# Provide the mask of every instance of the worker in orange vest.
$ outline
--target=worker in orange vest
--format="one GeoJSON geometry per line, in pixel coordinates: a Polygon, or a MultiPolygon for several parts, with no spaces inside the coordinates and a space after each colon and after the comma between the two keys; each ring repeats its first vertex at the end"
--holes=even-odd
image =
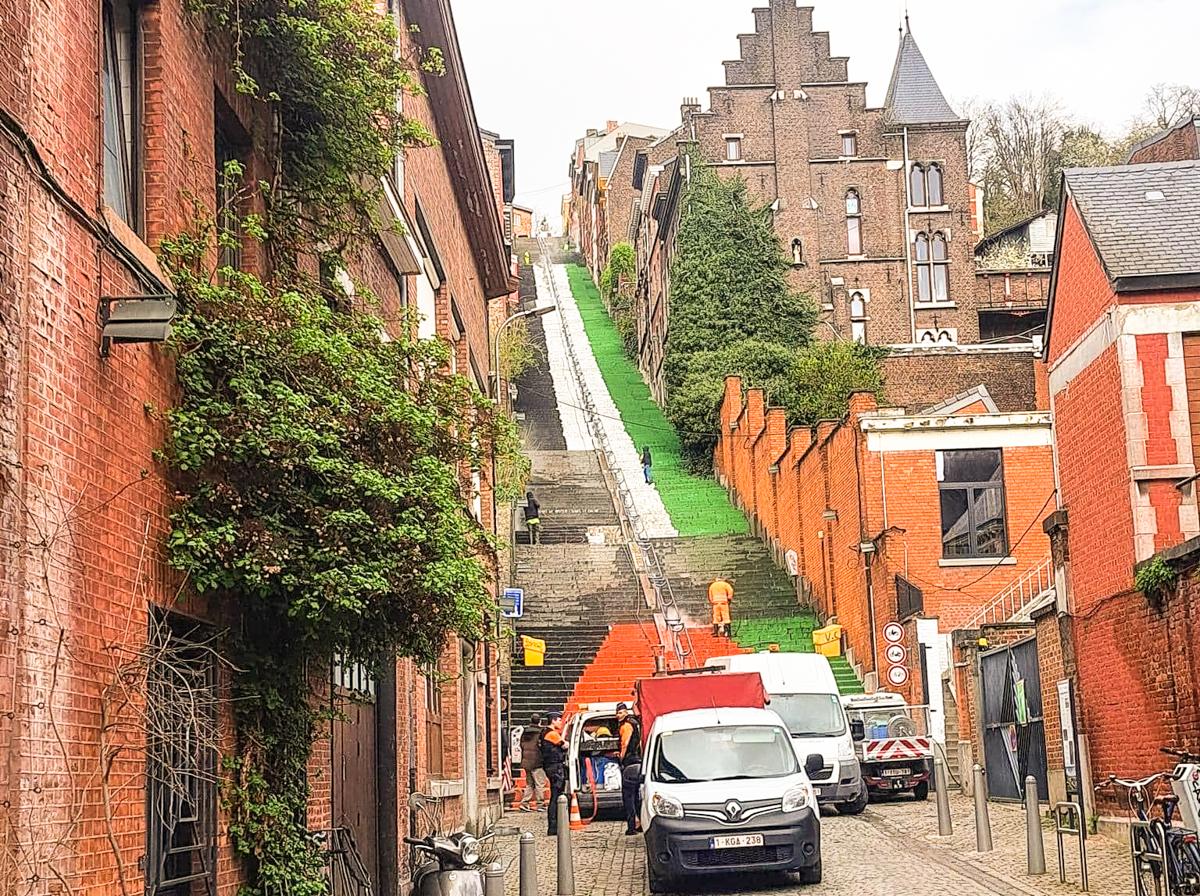
{"type": "Polygon", "coordinates": [[[729,638],[731,632],[731,623],[729,606],[733,599],[734,591],[730,581],[719,575],[710,585],[708,589],[708,599],[712,609],[712,623],[714,636],[724,635],[729,638]]]}

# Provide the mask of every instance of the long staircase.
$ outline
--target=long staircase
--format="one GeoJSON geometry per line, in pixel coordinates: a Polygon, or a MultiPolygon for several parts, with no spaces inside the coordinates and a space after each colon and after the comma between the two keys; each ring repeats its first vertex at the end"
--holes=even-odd
{"type": "MultiPolygon", "coordinates": [[[[635,680],[654,674],[656,654],[662,652],[651,612],[646,606],[631,551],[625,536],[601,462],[603,451],[567,451],[562,416],[568,414],[553,398],[554,383],[570,380],[563,359],[548,351],[543,327],[561,327],[554,314],[529,327],[539,363],[518,379],[515,406],[534,467],[530,487],[540,503],[541,544],[531,544],[522,528],[515,533],[514,585],[525,589],[525,616],[516,623],[516,633],[546,642],[544,666],[524,666],[519,649],[514,656],[510,710],[512,724],[522,724],[534,713],[628,700],[635,680]]],[[[686,622],[687,665],[700,666],[710,657],[757,649],[811,652],[815,615],[799,605],[791,579],[777,567],[763,543],[745,533],[744,522],[733,508],[714,514],[710,505],[699,533],[649,540],[645,545],[658,559],[666,589],[686,622]],[[708,585],[718,573],[732,578],[735,590],[733,639],[713,637],[709,624],[708,585]],[[715,522],[736,517],[722,532],[713,533],[715,522]]],[[[687,520],[694,503],[728,502],[726,495],[706,480],[695,485],[671,469],[662,447],[656,443],[656,468],[672,478],[668,511],[687,520]]],[[[843,659],[833,658],[834,671],[844,692],[861,692],[861,685],[843,659]]],[[[537,280],[528,268],[522,271],[522,299],[527,308],[536,301],[537,280]]],[[[627,419],[631,408],[627,395],[617,403],[625,425],[645,423],[627,419]]],[[[518,255],[539,255],[536,241],[517,244],[518,255]]]]}

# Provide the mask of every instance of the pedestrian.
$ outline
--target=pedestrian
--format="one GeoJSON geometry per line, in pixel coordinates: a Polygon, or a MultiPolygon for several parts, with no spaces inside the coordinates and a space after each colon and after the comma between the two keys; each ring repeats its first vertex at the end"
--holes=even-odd
{"type": "Polygon", "coordinates": [[[530,544],[538,544],[540,540],[540,505],[532,491],[528,491],[526,497],[526,504],[524,510],[525,523],[529,534],[530,544]]]}
{"type": "Polygon", "coordinates": [[[544,800],[548,781],[543,766],[539,741],[542,733],[541,716],[534,713],[529,724],[522,733],[520,739],[521,757],[520,764],[525,776],[525,790],[518,805],[519,811],[537,811],[540,796],[544,800]]]}
{"type": "Polygon", "coordinates": [[[525,267],[529,267],[531,262],[530,252],[526,251],[523,257],[523,262],[525,267]]]}
{"type": "Polygon", "coordinates": [[[541,733],[539,741],[543,771],[549,782],[548,821],[548,836],[557,835],[558,798],[566,792],[566,765],[567,749],[562,733],[563,724],[561,712],[552,711],[546,714],[547,726],[541,733]]]}
{"type": "Polygon", "coordinates": [[[635,716],[631,713],[627,704],[621,702],[616,709],[620,745],[619,762],[621,767],[622,785],[622,803],[626,821],[626,835],[631,836],[640,833],[642,748],[640,724],[635,716]]]}
{"type": "Polygon", "coordinates": [[[723,635],[730,638],[731,632],[730,604],[733,599],[734,591],[730,582],[724,576],[717,576],[710,585],[708,589],[708,597],[712,610],[712,616],[713,636],[723,635]]]}
{"type": "Polygon", "coordinates": [[[645,481],[648,484],[652,484],[653,480],[652,473],[652,457],[649,445],[643,447],[641,458],[641,462],[645,481]]]}

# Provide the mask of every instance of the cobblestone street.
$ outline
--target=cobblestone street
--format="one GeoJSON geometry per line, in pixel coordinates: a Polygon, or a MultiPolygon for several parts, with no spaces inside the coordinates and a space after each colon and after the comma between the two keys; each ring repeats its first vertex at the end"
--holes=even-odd
{"type": "MultiPolygon", "coordinates": [[[[691,892],[852,894],[856,896],[944,896],[981,896],[985,894],[1032,896],[1079,893],[1079,869],[1073,841],[1067,845],[1067,884],[1058,883],[1054,831],[1043,822],[1048,873],[1034,877],[1026,875],[1024,820],[1020,807],[998,804],[989,806],[995,850],[988,854],[976,853],[971,802],[955,794],[951,804],[955,831],[951,838],[938,838],[935,801],[872,804],[860,818],[825,815],[822,820],[823,884],[802,888],[779,878],[708,880],[691,888],[691,892]]],[[[647,893],[641,837],[624,837],[622,823],[597,822],[574,834],[576,896],[640,896],[647,893]]],[[[1133,892],[1126,850],[1107,837],[1093,836],[1088,841],[1090,892],[1094,896],[1126,896],[1133,892]]],[[[555,842],[544,834],[545,815],[507,814],[504,823],[524,826],[538,835],[539,896],[556,894],[555,842]]],[[[507,863],[516,856],[517,838],[505,836],[502,847],[507,863]]],[[[512,862],[506,880],[509,895],[518,892],[517,864],[512,862]]]]}

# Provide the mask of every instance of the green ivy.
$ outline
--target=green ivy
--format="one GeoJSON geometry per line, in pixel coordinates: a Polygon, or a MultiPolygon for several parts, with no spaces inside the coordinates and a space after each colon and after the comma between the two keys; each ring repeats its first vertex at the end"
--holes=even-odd
{"type": "MultiPolygon", "coordinates": [[[[222,792],[233,850],[246,866],[245,896],[325,894],[324,858],[306,830],[307,766],[318,727],[330,714],[312,685],[326,678],[335,658],[376,668],[401,656],[432,664],[452,633],[481,638],[493,606],[488,585],[496,544],[466,510],[465,479],[492,458],[500,496],[517,494],[529,473],[514,423],[465,378],[450,374],[445,343],[413,339],[413,321],[401,321],[384,341],[374,298],[358,283],[353,304],[335,296],[311,272],[347,269],[347,260],[376,237],[380,178],[389,173],[398,151],[435,142],[426,127],[398,112],[398,98],[423,92],[420,77],[441,74],[441,52],[427,46],[411,59],[399,54],[396,27],[368,0],[187,0],[190,11],[203,17],[214,46],[231,46],[237,86],[262,112],[253,145],[279,167],[261,189],[266,213],[215,226],[198,210],[194,228],[162,243],[162,261],[172,278],[180,308],[170,341],[179,387],[178,403],[162,412],[168,434],[160,454],[177,493],[166,554],[226,632],[223,646],[232,665],[236,748],[224,759],[222,792]],[[248,238],[265,243],[270,257],[264,279],[226,267],[212,274],[213,245],[232,248],[248,238]]],[[[242,184],[243,168],[232,162],[226,177],[242,184]]]]}
{"type": "Polygon", "coordinates": [[[636,358],[637,340],[636,310],[634,306],[634,299],[637,283],[636,258],[632,245],[623,241],[615,245],[610,252],[607,266],[602,273],[599,284],[601,295],[621,337],[624,350],[629,357],[636,358]]]}
{"type": "Polygon", "coordinates": [[[1178,577],[1177,571],[1160,555],[1156,555],[1137,567],[1135,573],[1135,587],[1152,601],[1160,601],[1176,584],[1178,577]]]}

